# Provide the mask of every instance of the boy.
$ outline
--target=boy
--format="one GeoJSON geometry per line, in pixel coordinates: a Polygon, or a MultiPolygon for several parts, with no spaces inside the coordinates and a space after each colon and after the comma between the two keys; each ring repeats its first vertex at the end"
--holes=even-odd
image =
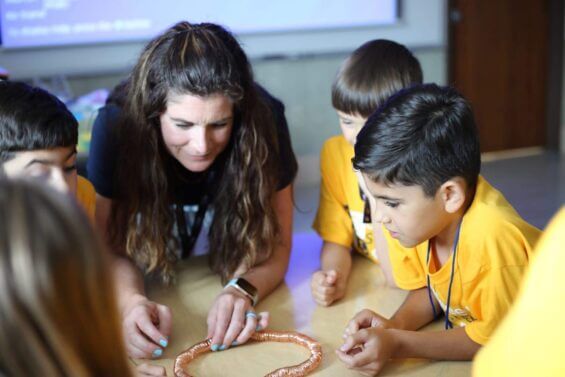
{"type": "Polygon", "coordinates": [[[77,176],[76,163],[77,154],[76,147],[78,139],[78,123],[72,114],[61,101],[47,91],[18,82],[2,81],[0,85],[0,171],[9,177],[16,177],[27,176],[41,179],[58,190],[67,191],[75,196],[90,217],[94,222],[95,194],[93,186],[84,178],[77,176]]]}
{"type": "Polygon", "coordinates": [[[405,46],[386,40],[373,40],[362,45],[345,60],[336,77],[332,87],[332,103],[338,114],[340,127],[343,135],[332,137],[326,141],[321,152],[321,176],[320,203],[313,227],[324,241],[321,254],[321,270],[314,273],[311,282],[312,295],[318,304],[327,306],[344,296],[347,283],[351,268],[351,248],[375,262],[379,262],[388,281],[393,284],[386,256],[386,251],[374,244],[385,244],[380,228],[373,232],[370,209],[351,164],[354,143],[358,133],[368,117],[375,109],[382,105],[389,96],[399,90],[422,82],[422,72],[419,62],[405,46]]]}
{"type": "Polygon", "coordinates": [[[359,313],[347,325],[344,344],[337,352],[339,358],[349,367],[370,375],[376,375],[390,358],[403,358],[407,357],[456,360],[470,360],[490,336],[511,305],[529,261],[533,247],[541,232],[525,222],[502,196],[480,176],[480,153],[477,131],[471,109],[465,100],[455,90],[434,85],[425,85],[401,91],[394,96],[379,110],[371,116],[360,133],[355,148],[354,167],[360,170],[370,193],[375,200],[377,219],[385,233],[395,280],[399,287],[410,291],[405,301],[390,320],[367,309],[359,313]],[[419,332],[414,331],[434,320],[441,310],[445,311],[445,327],[451,331],[419,332]]]}

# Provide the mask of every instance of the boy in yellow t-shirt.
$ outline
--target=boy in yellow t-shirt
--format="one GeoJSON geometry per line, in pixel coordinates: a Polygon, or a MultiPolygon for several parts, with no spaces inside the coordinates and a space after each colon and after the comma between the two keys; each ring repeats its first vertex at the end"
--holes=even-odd
{"type": "Polygon", "coordinates": [[[376,375],[390,358],[421,358],[451,360],[470,360],[481,346],[486,342],[513,302],[540,232],[521,218],[499,192],[480,176],[480,152],[477,132],[472,112],[466,100],[452,89],[430,84],[404,90],[389,99],[386,104],[371,116],[359,134],[355,148],[354,167],[360,170],[376,207],[376,222],[381,223],[385,233],[395,280],[399,287],[410,291],[405,301],[390,320],[367,309],[359,313],[347,325],[344,344],[337,352],[339,358],[350,367],[370,375],[376,375]],[[445,327],[448,331],[419,332],[414,331],[433,321],[441,311],[445,311],[445,327]]]}
{"type": "Polygon", "coordinates": [[[559,321],[565,311],[565,247],[565,206],[552,221],[537,246],[534,259],[528,272],[514,306],[496,331],[487,345],[478,354],[474,362],[473,375],[477,377],[490,376],[565,376],[565,346],[563,342],[565,335],[565,328],[559,321]]]}
{"type": "Polygon", "coordinates": [[[333,137],[327,140],[322,149],[320,159],[321,175],[320,202],[313,227],[324,241],[321,254],[321,269],[313,274],[311,282],[312,295],[318,304],[326,306],[343,297],[351,268],[351,248],[381,265],[389,283],[393,283],[389,267],[379,248],[375,248],[375,237],[384,244],[382,232],[378,228],[374,235],[369,204],[361,188],[358,179],[352,168],[353,146],[358,133],[370,114],[385,102],[387,98],[399,90],[422,82],[422,72],[419,62],[405,46],[386,40],[372,40],[362,45],[345,60],[335,78],[332,88],[332,103],[337,112],[342,135],[333,137]]]}
{"type": "Polygon", "coordinates": [[[77,154],[76,149],[78,138],[78,123],[72,114],[62,102],[47,91],[18,82],[0,81],[0,172],[9,177],[17,177],[26,176],[40,179],[58,190],[67,191],[76,196],[77,200],[82,206],[92,221],[94,221],[95,193],[93,186],[84,178],[77,176],[76,163],[77,154]]]}

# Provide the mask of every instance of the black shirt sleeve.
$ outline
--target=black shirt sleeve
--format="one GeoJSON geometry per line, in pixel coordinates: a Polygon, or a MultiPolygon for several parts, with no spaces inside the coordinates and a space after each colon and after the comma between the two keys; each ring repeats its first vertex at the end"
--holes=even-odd
{"type": "Polygon", "coordinates": [[[109,104],[100,109],[94,122],[87,165],[87,177],[94,186],[97,193],[108,198],[113,198],[113,189],[115,169],[117,161],[118,148],[116,140],[113,134],[121,113],[121,109],[115,105],[109,104]]]}
{"type": "Polygon", "coordinates": [[[289,129],[285,115],[285,109],[283,104],[281,101],[274,97],[258,84],[256,84],[259,94],[263,99],[267,105],[271,108],[275,122],[277,131],[277,136],[279,147],[279,158],[278,181],[277,189],[281,190],[290,185],[296,176],[298,169],[297,161],[294,153],[292,147],[289,129]]]}

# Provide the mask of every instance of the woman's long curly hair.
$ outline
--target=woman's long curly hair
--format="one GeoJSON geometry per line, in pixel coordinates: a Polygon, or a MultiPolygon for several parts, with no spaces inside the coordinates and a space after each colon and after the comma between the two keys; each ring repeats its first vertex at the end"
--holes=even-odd
{"type": "Polygon", "coordinates": [[[159,118],[166,110],[167,99],[170,94],[189,94],[204,97],[220,93],[229,98],[234,104],[234,124],[229,144],[218,158],[224,160],[213,203],[214,217],[210,231],[210,267],[226,281],[240,267],[250,267],[269,257],[278,242],[279,229],[272,202],[277,186],[279,160],[277,136],[272,112],[258,95],[250,64],[240,45],[230,33],[220,26],[208,23],[198,24],[180,22],[152,41],[145,47],[129,79],[123,116],[117,131],[120,153],[116,178],[115,199],[109,226],[110,234],[116,246],[125,247],[126,252],[147,273],[159,273],[165,282],[173,276],[173,266],[177,258],[173,249],[179,247],[178,242],[171,242],[174,219],[171,207],[173,200],[169,183],[171,167],[175,162],[163,144],[159,118]]]}

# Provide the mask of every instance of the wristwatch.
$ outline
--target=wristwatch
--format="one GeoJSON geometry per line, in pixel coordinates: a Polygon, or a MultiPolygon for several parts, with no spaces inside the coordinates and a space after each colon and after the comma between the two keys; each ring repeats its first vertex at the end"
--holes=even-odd
{"type": "Polygon", "coordinates": [[[249,282],[243,278],[234,278],[227,283],[224,288],[232,287],[239,291],[251,300],[254,307],[257,304],[258,298],[258,289],[249,282]]]}

